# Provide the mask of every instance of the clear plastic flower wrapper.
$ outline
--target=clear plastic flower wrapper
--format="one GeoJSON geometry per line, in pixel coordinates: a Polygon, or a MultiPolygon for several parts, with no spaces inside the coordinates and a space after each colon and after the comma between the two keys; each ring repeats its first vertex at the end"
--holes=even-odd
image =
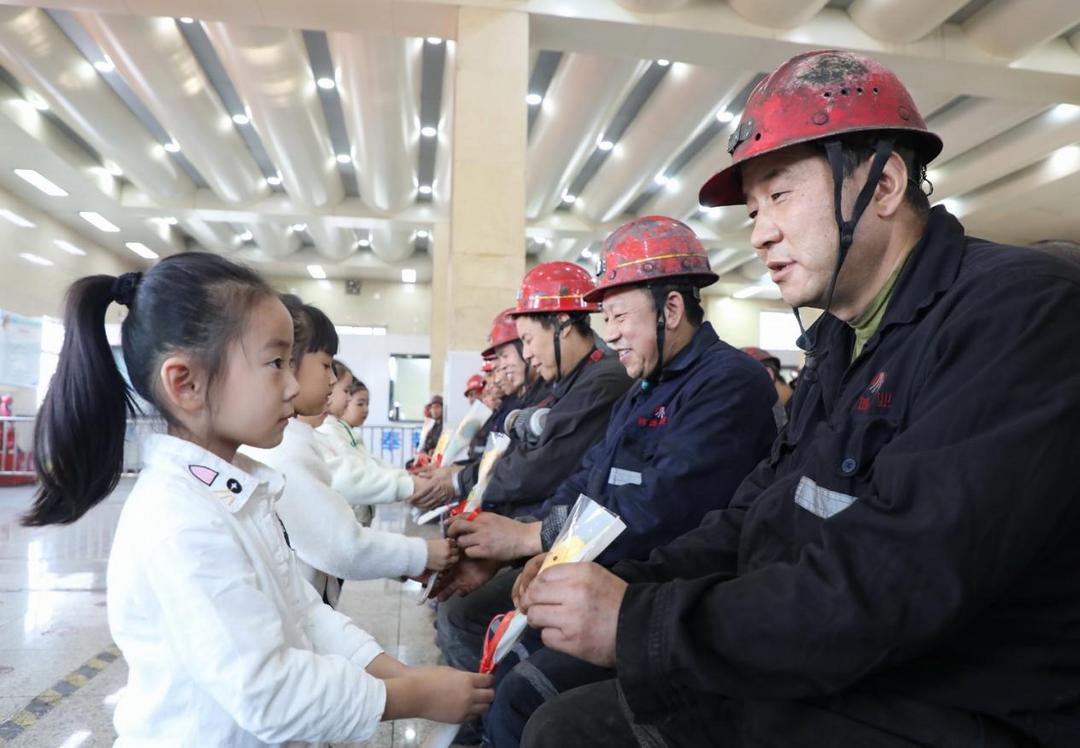
{"type": "Polygon", "coordinates": [[[436,451],[436,465],[449,465],[467,456],[470,443],[478,431],[494,412],[480,400],[476,400],[472,404],[453,433],[445,443],[440,442],[440,447],[436,451]]]}
{"type": "MultiPolygon", "coordinates": [[[[625,524],[619,517],[582,493],[575,503],[563,527],[548,553],[538,575],[551,566],[562,563],[594,561],[625,529],[625,524]]],[[[527,616],[518,609],[495,617],[489,625],[480,666],[480,673],[490,673],[521,639],[527,627],[527,616]]],[[[423,743],[423,748],[448,748],[452,743],[459,726],[438,724],[423,743]]]]}

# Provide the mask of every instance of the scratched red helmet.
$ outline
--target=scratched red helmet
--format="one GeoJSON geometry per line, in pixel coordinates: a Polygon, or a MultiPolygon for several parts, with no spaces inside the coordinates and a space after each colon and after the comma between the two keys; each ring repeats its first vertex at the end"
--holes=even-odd
{"type": "Polygon", "coordinates": [[[586,270],[578,265],[568,262],[559,261],[540,264],[526,274],[518,293],[516,307],[505,314],[511,317],[529,314],[587,312],[594,313],[599,311],[598,305],[586,301],[585,296],[595,288],[593,281],[586,270]]]}
{"type": "Polygon", "coordinates": [[[467,381],[464,395],[467,395],[471,392],[482,392],[484,388],[484,380],[481,374],[473,374],[467,381]]]}
{"type": "Polygon", "coordinates": [[[481,352],[482,358],[490,358],[495,356],[496,349],[503,344],[511,342],[519,338],[512,314],[515,308],[509,308],[499,313],[493,322],[491,330],[487,340],[489,346],[481,352]]]}
{"type": "Polygon", "coordinates": [[[786,61],[754,88],[743,111],[739,124],[729,139],[728,150],[733,157],[732,164],[713,176],[701,189],[698,200],[703,207],[745,204],[741,181],[741,165],[751,159],[793,145],[856,132],[889,132],[906,136],[927,164],[941,152],[942,140],[929,131],[910,94],[895,74],[873,59],[857,53],[835,50],[820,50],[797,55],[786,61]]]}
{"type": "Polygon", "coordinates": [[[719,278],[711,269],[707,252],[691,228],[677,219],[661,216],[649,216],[636,219],[621,226],[606,238],[600,255],[596,288],[585,296],[587,302],[600,302],[608,290],[618,287],[648,283],[654,281],[678,280],[700,287],[711,285],[719,278]]]}

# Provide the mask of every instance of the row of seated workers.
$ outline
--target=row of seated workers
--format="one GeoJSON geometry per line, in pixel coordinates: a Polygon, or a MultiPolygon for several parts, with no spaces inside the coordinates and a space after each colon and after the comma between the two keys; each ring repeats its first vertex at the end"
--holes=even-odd
{"type": "MultiPolygon", "coordinates": [[[[150,445],[148,462],[124,508],[109,565],[109,625],[132,671],[115,715],[120,745],[258,745],[365,741],[381,720],[417,715],[455,725],[457,742],[497,746],[953,746],[1080,747],[1080,492],[1073,468],[1080,463],[1080,262],[1051,251],[999,245],[969,237],[956,217],[926,200],[925,166],[942,149],[897,77],[868,56],[824,50],[789,59],[755,88],[730,144],[734,161],[702,189],[702,205],[747,205],[754,245],[788,305],[825,310],[798,340],[806,361],[793,393],[773,356],[725,343],[706,319],[700,290],[718,281],[703,244],[687,224],[664,216],[636,217],[606,237],[595,276],[574,263],[546,262],[525,273],[515,302],[491,324],[484,375],[468,386],[494,410],[465,459],[402,470],[373,458],[353,429],[366,418],[367,391],[339,361],[333,323],[293,296],[267,296],[258,276],[220,257],[190,253],[104,284],[106,300],[128,305],[123,347],[133,387],[165,413],[170,433],[150,445]],[[409,668],[334,609],[346,580],[433,577],[437,642],[446,666],[409,668]],[[294,347],[250,372],[227,356],[210,408],[184,351],[223,334],[208,315],[244,321],[243,351],[294,347]],[[591,562],[541,566],[582,495],[619,517],[626,528],[591,562]],[[402,501],[424,510],[458,504],[484,480],[481,510],[444,519],[442,537],[425,539],[369,528],[372,506],[402,501]],[[528,629],[492,670],[487,665],[503,613],[527,614],[528,629]],[[510,444],[488,473],[481,471],[484,434],[504,432],[510,444]]],[[[90,419],[60,420],[86,375],[75,350],[64,353],[37,429],[42,489],[28,523],[70,522],[116,483],[79,432],[90,419]]],[[[441,423],[442,400],[428,410],[441,423]]]]}

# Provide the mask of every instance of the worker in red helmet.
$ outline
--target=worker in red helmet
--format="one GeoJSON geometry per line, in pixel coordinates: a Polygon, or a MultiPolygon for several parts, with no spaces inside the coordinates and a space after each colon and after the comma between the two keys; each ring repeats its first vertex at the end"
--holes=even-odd
{"type": "Polygon", "coordinates": [[[793,394],[793,389],[784,378],[781,371],[781,363],[779,358],[773,354],[758,347],[743,347],[743,351],[762,364],[775,388],[781,407],[786,407],[790,401],[793,394]]]}
{"type": "MultiPolygon", "coordinates": [[[[577,471],[586,452],[603,438],[612,407],[633,382],[615,355],[598,345],[588,317],[600,309],[584,297],[596,288],[590,274],[582,267],[565,261],[539,264],[524,276],[515,307],[506,314],[514,320],[526,364],[551,385],[547,395],[529,408],[519,411],[513,425],[506,428],[512,439],[510,447],[494,467],[482,498],[485,510],[511,516],[524,516],[540,508],[567,477],[577,471]]],[[[491,616],[485,604],[476,605],[467,598],[456,598],[439,607],[438,640],[447,661],[458,668],[477,670],[483,636],[491,616]]],[[[463,578],[471,590],[492,577],[503,565],[498,561],[465,561],[454,574],[445,575],[446,584],[455,585],[463,578]]],[[[504,573],[483,593],[499,600],[507,598],[514,576],[504,573]]],[[[452,476],[456,496],[466,496],[475,484],[475,475],[463,470],[452,476]]]]}
{"type": "MultiPolygon", "coordinates": [[[[600,253],[596,287],[585,299],[599,304],[604,321],[603,337],[636,382],[613,408],[604,438],[590,449],[578,471],[566,477],[551,498],[525,522],[485,513],[470,522],[458,518],[448,530],[467,557],[514,562],[548,550],[562,531],[574,502],[583,494],[621,518],[626,527],[596,560],[607,568],[625,559],[646,560],[652,550],[696,528],[709,512],[726,507],[742,481],[768,453],[777,433],[774,409],[778,397],[759,365],[720,339],[705,316],[700,289],[717,282],[705,248],[689,226],[671,217],[648,216],[625,223],[606,238],[600,253]]],[[[538,632],[529,632],[498,666],[496,699],[484,720],[488,744],[516,746],[531,712],[554,694],[611,677],[607,670],[543,646],[538,632]]],[[[513,600],[507,595],[497,613],[513,608],[513,600]]]]}
{"type": "Polygon", "coordinates": [[[751,241],[787,304],[825,312],[800,338],[807,359],[787,425],[770,454],[740,487],[728,508],[710,515],[698,529],[653,552],[648,561],[624,561],[609,570],[595,564],[563,564],[535,576],[536,559],[522,573],[522,606],[548,646],[613,670],[611,679],[554,697],[532,714],[521,743],[530,748],[568,745],[585,733],[591,745],[946,746],[1075,746],[1080,742],[1080,495],[1075,475],[1080,398],[1080,372],[1076,314],[1080,306],[1080,269],[1047,253],[972,239],[953,215],[927,201],[925,167],[943,147],[896,76],[873,59],[851,52],[829,50],[803,53],[785,62],[754,87],[730,142],[733,161],[705,185],[699,198],[704,206],[745,205],[752,224],[751,241]]]}
{"type": "Polygon", "coordinates": [[[484,388],[484,377],[480,374],[473,374],[467,381],[464,395],[470,405],[482,395],[484,388]]]}

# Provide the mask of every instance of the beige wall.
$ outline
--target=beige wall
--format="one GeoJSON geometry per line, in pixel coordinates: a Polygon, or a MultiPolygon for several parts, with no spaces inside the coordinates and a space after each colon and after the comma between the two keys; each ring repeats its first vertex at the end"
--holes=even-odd
{"type": "Polygon", "coordinates": [[[431,330],[431,284],[408,284],[394,282],[363,280],[360,295],[346,295],[344,281],[334,280],[325,282],[302,278],[283,279],[271,278],[271,282],[278,290],[296,293],[305,301],[321,309],[336,325],[386,326],[390,334],[414,335],[419,334],[427,335],[431,330]]]}
{"type": "MultiPolygon", "coordinates": [[[[713,325],[719,337],[735,347],[759,346],[759,314],[763,311],[771,311],[791,313],[791,308],[778,301],[740,300],[729,297],[717,296],[704,296],[706,317],[713,325]]],[[[802,314],[804,323],[808,328],[819,315],[819,311],[807,309],[802,314]]],[[[795,349],[795,344],[792,340],[791,349],[795,349]]]]}

